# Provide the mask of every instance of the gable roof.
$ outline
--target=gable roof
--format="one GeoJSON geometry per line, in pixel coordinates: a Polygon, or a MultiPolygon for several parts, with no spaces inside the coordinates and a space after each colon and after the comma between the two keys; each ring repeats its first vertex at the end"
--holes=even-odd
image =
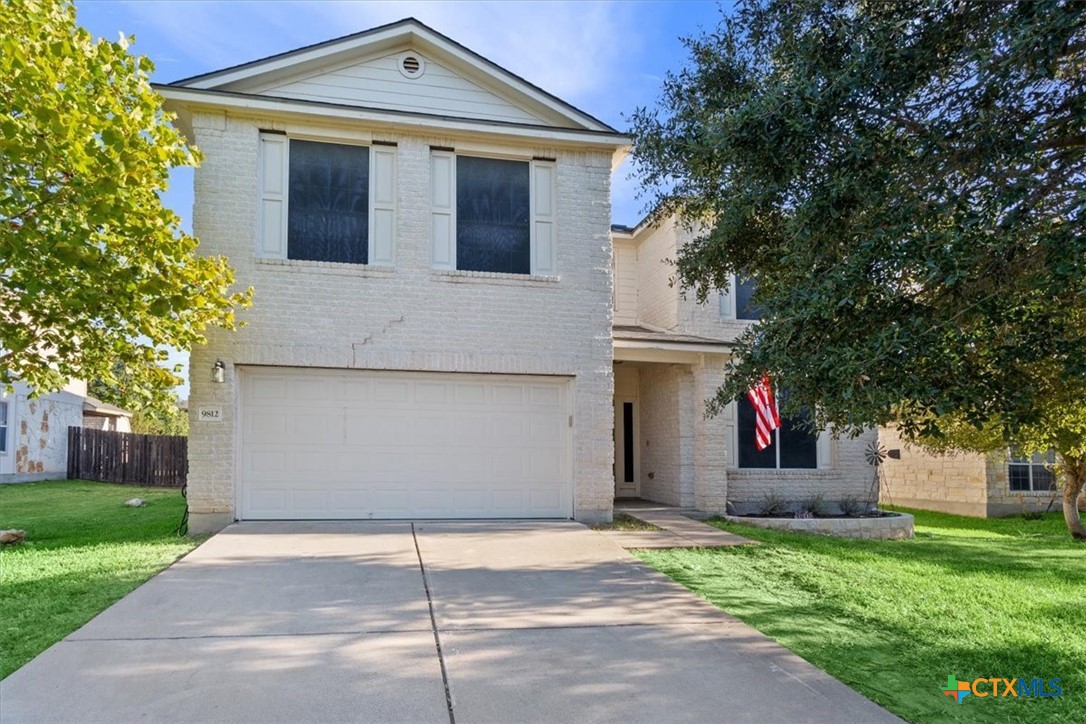
{"type": "Polygon", "coordinates": [[[541,119],[541,126],[616,135],[621,133],[602,121],[549,93],[413,18],[407,18],[396,22],[219,70],[178,80],[160,87],[169,88],[224,92],[234,95],[276,97],[274,89],[296,80],[407,48],[414,49],[473,81],[512,104],[541,119]]]}
{"type": "Polygon", "coordinates": [[[95,415],[113,417],[133,417],[133,413],[95,398],[88,395],[84,398],[83,409],[84,414],[93,416],[95,415]]]}

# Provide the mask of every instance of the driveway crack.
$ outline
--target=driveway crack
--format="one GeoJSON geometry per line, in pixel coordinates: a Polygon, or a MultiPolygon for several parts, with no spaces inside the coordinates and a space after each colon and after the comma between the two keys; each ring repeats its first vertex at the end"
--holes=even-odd
{"type": "Polygon", "coordinates": [[[436,620],[435,610],[427,573],[424,564],[418,540],[415,524],[411,524],[412,535],[418,559],[429,610],[431,625],[437,651],[444,688],[447,708],[450,724],[455,724],[452,694],[440,636],[436,620]]]}

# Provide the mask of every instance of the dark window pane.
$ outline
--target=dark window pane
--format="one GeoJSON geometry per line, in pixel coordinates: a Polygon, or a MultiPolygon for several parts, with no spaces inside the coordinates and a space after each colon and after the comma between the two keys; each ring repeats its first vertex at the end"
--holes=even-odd
{"type": "Polygon", "coordinates": [[[779,441],[781,446],[780,467],[785,469],[792,468],[817,468],[817,436],[800,425],[807,419],[806,413],[796,418],[787,418],[782,416],[779,434],[779,441]]]}
{"type": "Polygon", "coordinates": [[[1033,485],[1033,490],[1038,491],[1049,491],[1055,489],[1055,482],[1054,477],[1050,469],[1042,465],[1032,465],[1033,485]]]}
{"type": "Polygon", "coordinates": [[[529,274],[531,269],[530,254],[529,164],[525,162],[465,156],[458,156],[456,160],[457,206],[457,268],[461,270],[529,274]]]}
{"type": "Polygon", "coordinates": [[[8,402],[0,402],[0,452],[7,452],[8,413],[8,402]]]}
{"type": "Polygon", "coordinates": [[[1015,491],[1026,491],[1030,490],[1029,475],[1029,466],[1020,464],[1010,464],[1008,468],[1010,490],[1015,491]]]}
{"type": "Polygon", "coordinates": [[[736,279],[735,289],[736,307],[736,318],[742,320],[759,320],[761,317],[761,311],[753,302],[753,296],[755,291],[756,285],[755,281],[748,277],[740,277],[736,279]]]}
{"type": "Polygon", "coordinates": [[[633,411],[633,404],[629,402],[623,402],[623,426],[624,430],[623,449],[624,471],[624,482],[630,483],[634,482],[634,437],[633,430],[634,426],[633,411]]]}
{"type": "Polygon", "coordinates": [[[288,258],[295,259],[364,264],[368,262],[368,234],[369,148],[359,146],[290,140],[288,216],[288,258]]]}
{"type": "Polygon", "coordinates": [[[738,464],[740,468],[776,468],[776,442],[760,452],[756,449],[755,438],[755,412],[754,408],[746,397],[738,399],[738,464]]]}

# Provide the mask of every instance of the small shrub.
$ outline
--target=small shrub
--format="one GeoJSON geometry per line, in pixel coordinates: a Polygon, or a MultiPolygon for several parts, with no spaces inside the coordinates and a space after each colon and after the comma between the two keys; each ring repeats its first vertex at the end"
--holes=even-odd
{"type": "Polygon", "coordinates": [[[788,502],[774,491],[769,491],[764,497],[761,505],[759,509],[759,514],[766,517],[780,517],[788,511],[788,502]]]}
{"type": "Polygon", "coordinates": [[[799,514],[795,517],[804,517],[808,518],[823,517],[828,515],[828,508],[822,494],[816,494],[803,501],[800,505],[799,514]]]}
{"type": "Polygon", "coordinates": [[[863,515],[867,512],[869,505],[867,501],[857,496],[847,496],[839,501],[839,506],[843,514],[850,517],[859,517],[863,515]]]}

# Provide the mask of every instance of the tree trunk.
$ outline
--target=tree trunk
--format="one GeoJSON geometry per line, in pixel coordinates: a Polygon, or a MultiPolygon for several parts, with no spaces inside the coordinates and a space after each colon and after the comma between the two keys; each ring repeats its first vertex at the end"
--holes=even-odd
{"type": "Polygon", "coordinates": [[[1072,538],[1079,540],[1086,540],[1086,529],[1083,525],[1078,508],[1078,499],[1086,482],[1086,457],[1075,458],[1063,456],[1063,462],[1065,469],[1065,477],[1063,493],[1063,510],[1065,521],[1072,538]]]}

